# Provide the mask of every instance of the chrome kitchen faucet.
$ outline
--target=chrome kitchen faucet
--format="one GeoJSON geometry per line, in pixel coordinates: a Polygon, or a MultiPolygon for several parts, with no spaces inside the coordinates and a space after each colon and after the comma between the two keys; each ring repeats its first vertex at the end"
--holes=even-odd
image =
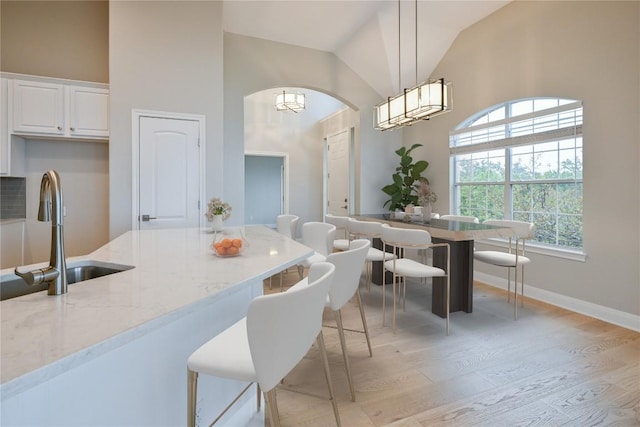
{"type": "Polygon", "coordinates": [[[68,286],[64,245],[63,218],[63,203],[62,190],[58,173],[54,170],[48,170],[43,176],[41,181],[38,220],[43,222],[52,221],[50,262],[48,267],[23,273],[19,272],[17,266],[14,271],[21,278],[29,285],[48,283],[48,295],[58,295],[67,293],[68,286]]]}

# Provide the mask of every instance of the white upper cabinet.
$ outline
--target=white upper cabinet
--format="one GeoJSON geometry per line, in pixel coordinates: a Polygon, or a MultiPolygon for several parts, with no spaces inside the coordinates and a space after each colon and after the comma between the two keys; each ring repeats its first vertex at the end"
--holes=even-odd
{"type": "Polygon", "coordinates": [[[109,134],[109,90],[103,89],[74,86],[68,87],[69,95],[69,133],[74,136],[78,136],[101,137],[108,138],[109,134]]]}
{"type": "Polygon", "coordinates": [[[18,80],[13,80],[13,91],[12,95],[13,101],[13,132],[18,133],[31,133],[55,135],[63,135],[65,122],[64,109],[64,85],[18,80]]]}
{"type": "Polygon", "coordinates": [[[12,127],[11,132],[25,137],[43,137],[52,136],[58,138],[72,139],[76,138],[87,139],[109,139],[109,93],[108,89],[77,85],[14,79],[12,83],[11,104],[12,127]]]}

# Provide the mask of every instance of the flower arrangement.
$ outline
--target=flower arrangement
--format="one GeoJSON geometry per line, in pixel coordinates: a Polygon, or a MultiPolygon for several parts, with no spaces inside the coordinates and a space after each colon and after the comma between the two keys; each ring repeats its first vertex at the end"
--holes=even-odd
{"type": "Polygon", "coordinates": [[[222,215],[224,221],[229,218],[232,211],[232,207],[228,203],[224,202],[219,198],[212,198],[208,203],[207,212],[204,214],[209,222],[213,222],[214,215],[222,215]]]}
{"type": "Polygon", "coordinates": [[[418,201],[421,206],[425,206],[432,203],[436,202],[438,196],[431,189],[428,180],[424,179],[420,179],[416,187],[416,193],[418,197],[418,201]]]}

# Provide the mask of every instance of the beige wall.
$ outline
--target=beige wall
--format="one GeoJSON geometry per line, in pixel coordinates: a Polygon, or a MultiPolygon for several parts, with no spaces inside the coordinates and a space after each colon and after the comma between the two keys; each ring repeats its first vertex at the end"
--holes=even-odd
{"type": "MultiPolygon", "coordinates": [[[[584,248],[587,255],[586,263],[535,254],[525,276],[527,283],[539,289],[634,315],[640,315],[640,197],[639,184],[640,136],[638,121],[640,110],[640,2],[519,2],[510,4],[460,34],[435,71],[434,77],[444,76],[454,82],[454,112],[410,128],[405,134],[405,144],[426,141],[426,147],[417,153],[432,163],[427,174],[440,198],[435,207],[440,213],[449,211],[449,167],[448,132],[473,113],[504,101],[533,96],[552,96],[582,100],[584,104],[584,248]]],[[[502,270],[488,268],[478,264],[477,270],[500,277],[507,276],[502,270]]]]}
{"type": "Polygon", "coordinates": [[[48,261],[50,256],[51,230],[51,222],[39,222],[37,218],[40,184],[43,173],[50,168],[59,172],[67,214],[64,218],[65,250],[68,257],[88,254],[108,242],[108,229],[109,215],[108,198],[109,188],[108,143],[101,142],[52,141],[34,140],[25,142],[26,160],[27,204],[25,235],[25,264],[48,261]]]}
{"type": "Polygon", "coordinates": [[[1,27],[0,58],[0,67],[1,71],[105,83],[109,82],[108,67],[109,56],[108,49],[108,1],[7,1],[3,0],[0,4],[1,27]]]}

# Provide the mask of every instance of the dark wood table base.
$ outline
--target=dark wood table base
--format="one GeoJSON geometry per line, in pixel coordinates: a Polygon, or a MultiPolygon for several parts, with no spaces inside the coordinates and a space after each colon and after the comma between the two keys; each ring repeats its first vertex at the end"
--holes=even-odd
{"type": "MultiPolygon", "coordinates": [[[[454,241],[432,238],[433,243],[449,243],[451,260],[450,265],[450,312],[463,311],[471,314],[473,308],[473,252],[474,240],[454,241]]],[[[434,278],[432,293],[432,312],[443,318],[446,318],[446,283],[444,278],[434,278]]],[[[433,252],[435,266],[446,270],[446,248],[435,248],[433,252]]],[[[373,262],[372,282],[378,285],[382,285],[382,262],[373,262]]],[[[379,249],[383,246],[380,239],[374,239],[373,246],[379,249]]],[[[386,272],[386,284],[392,284],[392,276],[391,272],[386,272]]]]}
{"type": "MultiPolygon", "coordinates": [[[[450,312],[463,311],[471,314],[473,308],[473,255],[474,241],[451,241],[432,238],[433,243],[449,243],[451,260],[450,265],[450,312]]],[[[432,312],[444,318],[446,317],[446,285],[445,278],[433,278],[432,303],[432,312]]],[[[435,248],[433,262],[435,266],[446,270],[446,253],[445,248],[435,248]]]]}

